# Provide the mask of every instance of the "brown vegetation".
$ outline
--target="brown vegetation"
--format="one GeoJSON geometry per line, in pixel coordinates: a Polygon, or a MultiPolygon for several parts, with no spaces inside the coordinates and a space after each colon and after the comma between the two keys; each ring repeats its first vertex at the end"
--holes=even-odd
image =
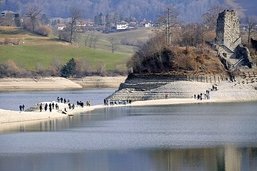
{"type": "Polygon", "coordinates": [[[5,64],[0,64],[0,78],[7,77],[22,77],[26,75],[27,76],[29,75],[26,71],[22,69],[18,66],[17,65],[14,61],[10,60],[9,60],[4,63],[5,64]]]}
{"type": "Polygon", "coordinates": [[[42,36],[48,36],[52,33],[52,29],[48,26],[45,25],[42,25],[38,26],[39,27],[35,30],[35,34],[36,33],[42,36]]]}
{"type": "Polygon", "coordinates": [[[191,37],[187,35],[182,36],[180,40],[176,44],[178,45],[169,46],[166,44],[164,36],[162,34],[158,34],[141,47],[134,55],[128,63],[128,67],[132,69],[134,73],[156,73],[179,72],[187,72],[211,74],[215,74],[224,73],[225,71],[223,66],[215,52],[213,50],[203,43],[202,37],[196,36],[190,32],[191,37]]]}

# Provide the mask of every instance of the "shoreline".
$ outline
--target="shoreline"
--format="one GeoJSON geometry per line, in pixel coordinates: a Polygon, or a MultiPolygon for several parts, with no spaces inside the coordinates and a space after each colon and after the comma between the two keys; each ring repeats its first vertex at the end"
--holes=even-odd
{"type": "Polygon", "coordinates": [[[51,77],[29,78],[0,78],[0,92],[25,91],[40,91],[69,90],[79,90],[89,88],[118,88],[120,84],[121,83],[125,81],[126,77],[123,76],[111,77],[89,76],[88,77],[67,79],[60,77],[51,77]]]}
{"type": "MultiPolygon", "coordinates": [[[[44,111],[40,112],[39,109],[38,109],[34,111],[16,111],[10,110],[0,109],[0,133],[6,131],[10,130],[13,128],[23,124],[25,125],[28,124],[37,124],[41,122],[53,120],[58,119],[65,119],[74,115],[77,115],[81,113],[87,113],[99,108],[103,108],[104,106],[103,105],[89,106],[84,106],[83,108],[78,106],[73,110],[69,109],[67,110],[66,114],[62,112],[65,110],[63,109],[68,107],[68,104],[58,103],[56,103],[60,106],[60,110],[54,110],[53,108],[52,112],[48,111],[44,111]]],[[[52,102],[43,102],[46,103],[54,103],[52,102]]]]}
{"type": "MultiPolygon", "coordinates": [[[[257,102],[257,83],[252,83],[246,84],[230,82],[222,82],[217,84],[218,90],[214,91],[210,90],[210,99],[206,99],[198,100],[193,97],[195,93],[199,93],[203,92],[212,85],[210,83],[206,83],[185,81],[178,81],[176,82],[172,82],[161,87],[155,90],[160,92],[169,90],[170,91],[179,93],[188,91],[192,97],[171,97],[164,99],[159,99],[140,101],[135,101],[130,104],[124,105],[113,105],[105,106],[107,105],[84,106],[83,108],[77,105],[73,110],[68,108],[68,104],[59,103],[60,109],[59,111],[55,110],[51,112],[40,112],[38,108],[32,112],[23,112],[7,110],[0,109],[0,133],[4,130],[8,130],[10,125],[16,125],[24,124],[30,122],[36,122],[38,123],[44,121],[61,118],[65,118],[82,113],[86,113],[100,108],[123,107],[149,106],[158,106],[169,105],[197,104],[203,104],[228,103],[257,102]],[[65,108],[68,109],[66,114],[61,113],[65,108]]],[[[48,103],[58,103],[53,100],[52,102],[42,102],[43,104],[48,103]]]]}
{"type": "MultiPolygon", "coordinates": [[[[29,112],[24,111],[20,112],[21,111],[15,111],[0,109],[0,132],[11,130],[11,129],[20,125],[35,124],[37,124],[44,121],[48,121],[58,119],[65,119],[81,113],[86,113],[90,114],[90,112],[95,110],[98,109],[118,107],[128,107],[151,106],[164,106],[181,105],[196,104],[194,105],[201,104],[206,104],[229,103],[238,103],[257,102],[257,98],[253,99],[240,99],[242,100],[234,99],[220,99],[204,100],[200,101],[192,98],[173,98],[171,99],[162,99],[156,100],[140,101],[132,102],[131,104],[123,105],[117,105],[107,106],[103,105],[87,106],[81,107],[75,106],[77,107],[73,110],[68,110],[67,114],[63,114],[63,113],[59,111],[45,112],[41,112],[37,111],[29,112]]],[[[63,107],[67,107],[62,104],[61,105],[63,110],[63,107]]]]}

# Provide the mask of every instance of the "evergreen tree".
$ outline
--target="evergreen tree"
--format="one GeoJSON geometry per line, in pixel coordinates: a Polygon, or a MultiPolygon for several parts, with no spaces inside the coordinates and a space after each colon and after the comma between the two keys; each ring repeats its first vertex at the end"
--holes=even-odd
{"type": "Polygon", "coordinates": [[[67,62],[62,68],[60,72],[61,76],[66,78],[69,77],[74,76],[76,73],[76,63],[73,57],[72,59],[67,62]]]}

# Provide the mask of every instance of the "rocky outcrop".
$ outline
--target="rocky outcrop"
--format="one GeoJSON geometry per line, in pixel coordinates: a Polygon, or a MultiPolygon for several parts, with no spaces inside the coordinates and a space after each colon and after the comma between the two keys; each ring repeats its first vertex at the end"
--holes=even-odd
{"type": "Polygon", "coordinates": [[[189,75],[191,74],[183,75],[159,74],[130,74],[124,83],[122,83],[117,91],[110,96],[105,99],[106,104],[112,103],[129,102],[134,101],[153,100],[157,99],[178,98],[192,98],[195,94],[204,93],[208,89],[212,87],[212,85],[228,79],[227,75],[189,75]]]}

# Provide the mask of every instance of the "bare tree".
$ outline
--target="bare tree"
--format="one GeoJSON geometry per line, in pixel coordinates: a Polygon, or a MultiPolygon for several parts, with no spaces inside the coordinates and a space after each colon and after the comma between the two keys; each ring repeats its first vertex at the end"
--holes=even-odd
{"type": "Polygon", "coordinates": [[[70,41],[71,45],[74,38],[74,34],[76,31],[76,24],[78,20],[82,17],[82,13],[80,9],[75,7],[72,7],[70,10],[71,21],[70,24],[70,38],[69,43],[70,41]]]}
{"type": "Polygon", "coordinates": [[[99,39],[97,34],[94,33],[96,32],[90,32],[90,34],[89,32],[85,38],[85,46],[87,46],[91,48],[94,47],[92,48],[96,48],[96,44],[98,40],[99,39]]]}
{"type": "Polygon", "coordinates": [[[27,9],[25,13],[25,16],[29,18],[32,26],[32,32],[35,32],[35,28],[37,23],[37,21],[42,11],[42,10],[38,5],[30,4],[27,9]]]}
{"type": "Polygon", "coordinates": [[[203,24],[207,26],[209,30],[215,30],[218,16],[219,14],[220,13],[226,9],[222,6],[218,5],[211,7],[207,12],[202,15],[203,23],[203,24]]]}
{"type": "Polygon", "coordinates": [[[179,14],[176,8],[172,6],[167,8],[162,16],[160,16],[157,22],[160,28],[165,30],[166,38],[166,44],[170,45],[172,36],[172,31],[175,27],[179,25],[179,21],[178,18],[179,14]]]}
{"type": "Polygon", "coordinates": [[[117,48],[117,42],[116,41],[112,36],[109,40],[111,44],[111,49],[113,54],[117,48]]]}
{"type": "Polygon", "coordinates": [[[250,44],[251,37],[252,33],[254,30],[257,24],[257,17],[255,16],[248,16],[247,19],[247,32],[248,40],[248,44],[250,44]]]}

